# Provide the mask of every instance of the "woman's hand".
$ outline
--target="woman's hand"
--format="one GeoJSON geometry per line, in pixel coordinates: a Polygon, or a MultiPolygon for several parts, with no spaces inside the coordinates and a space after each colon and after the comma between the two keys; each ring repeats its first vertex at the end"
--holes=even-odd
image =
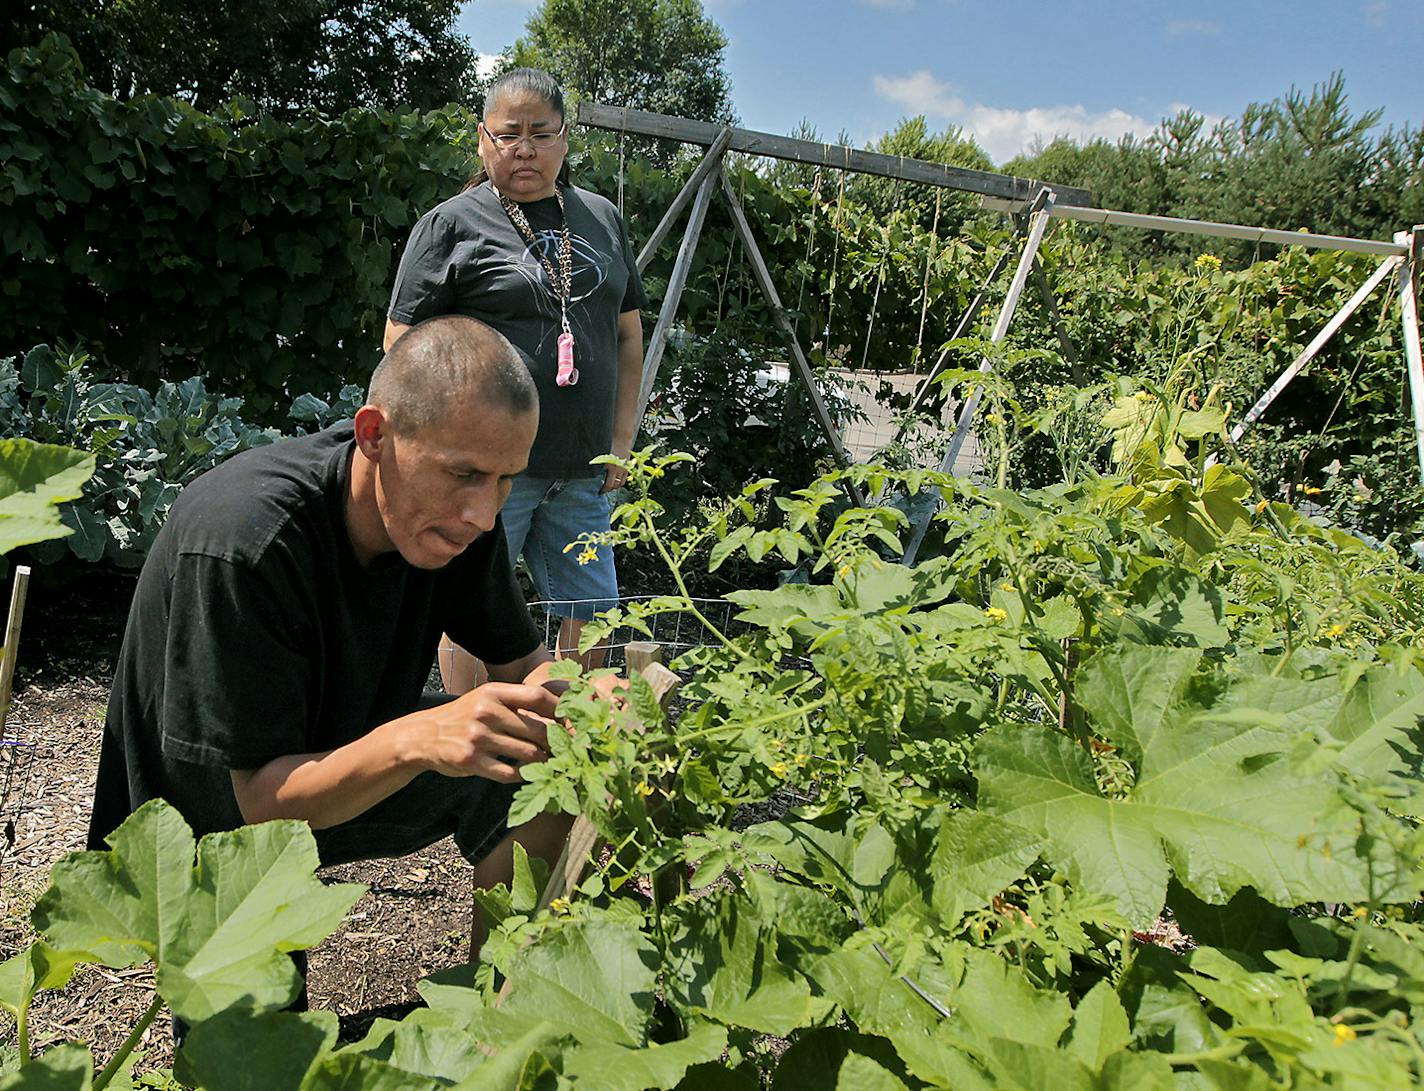
{"type": "Polygon", "coordinates": [[[628,477],[627,470],[620,466],[608,463],[605,467],[604,481],[599,494],[607,494],[626,485],[628,477]]]}

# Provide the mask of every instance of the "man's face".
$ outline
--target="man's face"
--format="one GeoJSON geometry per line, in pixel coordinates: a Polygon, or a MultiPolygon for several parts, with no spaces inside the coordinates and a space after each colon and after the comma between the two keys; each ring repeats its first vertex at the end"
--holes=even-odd
{"type": "Polygon", "coordinates": [[[482,534],[491,530],[512,486],[513,478],[525,469],[537,428],[537,412],[514,414],[503,408],[493,409],[478,402],[463,402],[434,424],[407,435],[388,432],[380,454],[376,493],[377,506],[389,542],[409,564],[422,569],[437,569],[449,563],[482,534]]]}

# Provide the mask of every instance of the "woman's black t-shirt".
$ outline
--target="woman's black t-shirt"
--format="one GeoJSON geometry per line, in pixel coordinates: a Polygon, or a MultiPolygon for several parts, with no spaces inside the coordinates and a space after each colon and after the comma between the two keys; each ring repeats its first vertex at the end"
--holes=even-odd
{"type": "Polygon", "coordinates": [[[477,318],[503,333],[520,353],[535,380],[540,398],[540,425],[527,472],[539,477],[566,478],[602,475],[602,467],[588,465],[591,458],[610,453],[618,366],[617,323],[619,313],[646,308],[647,302],[622,221],[615,207],[602,196],[571,186],[563,190],[572,250],[572,291],[568,316],[575,343],[575,362],[580,374],[577,385],[561,388],[555,383],[561,308],[539,253],[557,270],[562,221],[555,197],[521,204],[537,240],[533,247],[517,230],[487,181],[446,201],[423,216],[413,230],[400,263],[387,314],[394,320],[408,325],[442,314],[462,314],[477,318]]]}

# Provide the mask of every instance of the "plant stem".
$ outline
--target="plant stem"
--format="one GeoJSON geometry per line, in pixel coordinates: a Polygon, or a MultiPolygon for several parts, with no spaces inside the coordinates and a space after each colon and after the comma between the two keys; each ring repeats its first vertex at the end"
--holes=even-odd
{"type": "Polygon", "coordinates": [[[691,741],[711,737],[730,731],[741,732],[749,729],[762,727],[782,720],[809,714],[818,710],[830,702],[828,697],[821,697],[811,703],[764,716],[750,721],[740,721],[729,724],[721,724],[698,731],[672,736],[668,741],[676,744],[680,747],[691,741]]]}
{"type": "Polygon", "coordinates": [[[119,1050],[93,1081],[93,1091],[103,1091],[120,1069],[133,1051],[163,1006],[162,997],[155,993],[154,999],[139,1021],[124,1041],[119,1050]]]}
{"type": "Polygon", "coordinates": [[[1345,1008],[1349,995],[1349,989],[1353,973],[1361,957],[1366,927],[1369,917],[1368,913],[1358,920],[1348,954],[1345,969],[1339,984],[1339,1003],[1337,1009],[1337,1013],[1345,1008]]]}
{"type": "Polygon", "coordinates": [[[28,1017],[29,1005],[25,1004],[20,1010],[17,1019],[17,1045],[21,1066],[32,1059],[29,1047],[28,1034],[28,1017]]]}
{"type": "Polygon", "coordinates": [[[1230,1042],[1210,1050],[1179,1053],[1170,1053],[1162,1055],[1169,1064],[1178,1065],[1194,1064],[1204,1061],[1229,1059],[1241,1053],[1245,1047],[1245,1042],[1230,1042]]]}
{"type": "Polygon", "coordinates": [[[671,574],[688,611],[727,649],[745,661],[754,662],[753,657],[732,643],[695,605],[682,575],[679,565],[669,552],[651,519],[645,516],[646,524],[655,547],[667,566],[671,574]]]}

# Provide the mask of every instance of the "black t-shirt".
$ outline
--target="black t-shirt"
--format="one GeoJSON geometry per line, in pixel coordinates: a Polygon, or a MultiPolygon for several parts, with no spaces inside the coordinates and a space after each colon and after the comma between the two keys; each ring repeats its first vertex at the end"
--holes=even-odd
{"type": "Polygon", "coordinates": [[[540,398],[540,424],[527,471],[540,477],[567,478],[602,475],[602,468],[588,465],[591,458],[610,453],[617,378],[617,320],[620,313],[644,308],[647,302],[622,221],[615,207],[602,196],[570,185],[564,192],[572,252],[572,290],[568,317],[575,342],[575,364],[580,374],[577,385],[561,388],[555,383],[561,308],[538,251],[558,269],[562,220],[555,197],[521,204],[536,239],[537,251],[518,232],[488,182],[443,202],[421,218],[413,230],[400,263],[388,311],[390,318],[409,325],[442,314],[461,313],[481,320],[503,333],[520,353],[535,380],[540,398]]]}
{"type": "Polygon", "coordinates": [[[442,629],[487,663],[509,663],[531,653],[540,642],[514,578],[500,524],[437,572],[413,568],[394,551],[361,568],[344,522],[354,432],[350,423],[242,453],[198,478],[178,498],[144,565],[132,604],[109,703],[90,838],[93,849],[137,806],[159,796],[174,805],[200,835],[242,825],[229,770],[256,768],[279,756],[335,749],[418,707],[442,629]]]}

